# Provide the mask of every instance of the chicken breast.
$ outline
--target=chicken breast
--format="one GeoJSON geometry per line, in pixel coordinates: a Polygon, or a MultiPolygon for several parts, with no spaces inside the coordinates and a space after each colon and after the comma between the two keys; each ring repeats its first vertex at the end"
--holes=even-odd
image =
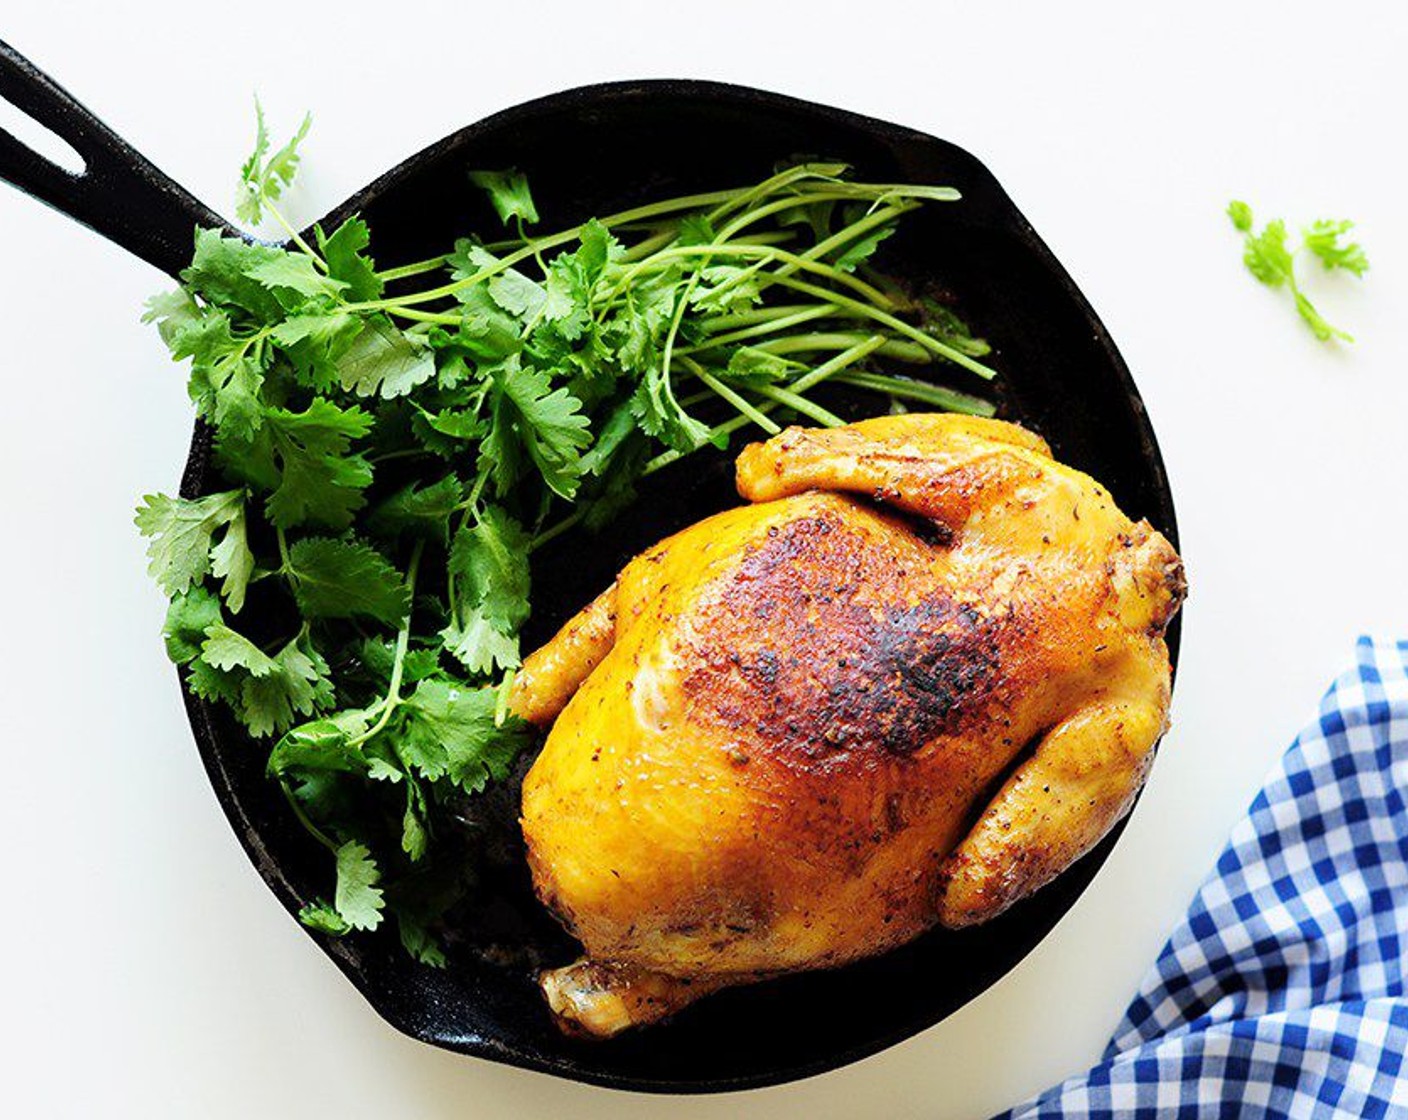
{"type": "Polygon", "coordinates": [[[1130,808],[1167,721],[1171,672],[1163,633],[1185,594],[1182,566],[1171,544],[1144,522],[1132,523],[1094,479],[1054,461],[1042,439],[1014,424],[947,415],[901,415],[829,430],[791,429],[739,456],[738,490],[751,503],[701,521],[639,555],[601,596],[522,666],[513,708],[550,733],[523,786],[522,823],[537,893],[586,948],[583,961],[543,974],[543,991],[563,1028],[600,1037],[659,1019],[715,989],[792,971],[832,967],[885,951],[933,927],[982,923],[1048,882],[1091,848],[1130,808]]]}

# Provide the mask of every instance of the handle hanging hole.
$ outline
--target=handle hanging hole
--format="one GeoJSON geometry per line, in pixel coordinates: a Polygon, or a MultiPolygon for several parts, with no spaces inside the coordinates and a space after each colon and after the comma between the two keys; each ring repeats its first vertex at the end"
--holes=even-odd
{"type": "Polygon", "coordinates": [[[87,170],[86,161],[71,145],[56,134],[38,123],[4,99],[0,97],[0,131],[8,132],[11,136],[53,165],[74,176],[82,176],[87,170]]]}

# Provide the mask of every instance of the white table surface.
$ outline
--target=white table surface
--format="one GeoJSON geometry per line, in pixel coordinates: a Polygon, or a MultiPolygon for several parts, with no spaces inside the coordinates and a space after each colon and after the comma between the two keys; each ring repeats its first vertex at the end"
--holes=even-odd
{"type": "Polygon", "coordinates": [[[317,116],[294,213],[309,220],[411,152],[485,113],[570,85],[631,76],[702,76],[768,87],[911,125],[963,144],[988,164],[1092,300],[1136,374],[1168,461],[1192,586],[1172,730],[1125,837],[1091,888],[1051,936],[1001,983],[943,1024],[860,1064],[791,1086],[714,1098],[659,1099],[590,1088],[440,1052],[401,1037],[379,1019],[269,896],[228,829],[201,771],[158,635],[163,612],[130,517],[140,494],[175,486],[190,427],[183,375],[137,318],[142,299],[165,281],[147,266],[20,193],[0,188],[0,325],[5,339],[0,437],[5,546],[0,552],[4,865],[0,930],[0,1109],[12,1116],[271,1117],[781,1117],[982,1117],[1091,1062],[1237,816],[1363,630],[1407,636],[1408,337],[1408,232],[1403,131],[1408,10],[1398,5],[1231,5],[836,3],[587,4],[299,5],[248,0],[237,6],[167,1],[134,5],[7,4],[0,31],[177,180],[226,213],[251,131],[251,91],[258,90],[281,132],[307,107],[317,116]],[[1290,220],[1353,216],[1375,263],[1366,281],[1313,280],[1326,312],[1360,337],[1354,348],[1316,344],[1284,298],[1251,282],[1221,208],[1235,194],[1290,220]]]}

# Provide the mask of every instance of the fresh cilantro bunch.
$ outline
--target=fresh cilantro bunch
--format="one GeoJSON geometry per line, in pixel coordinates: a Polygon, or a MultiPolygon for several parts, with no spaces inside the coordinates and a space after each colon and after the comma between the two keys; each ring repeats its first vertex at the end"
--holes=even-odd
{"type": "Polygon", "coordinates": [[[526,180],[512,171],[471,173],[511,233],[505,241],[463,240],[438,258],[382,270],[369,255],[371,232],[359,218],[299,236],[274,205],[293,179],[307,125],[273,155],[261,109],[255,151],[242,169],[240,217],[254,223],[268,210],[291,235],[284,248],[202,228],[179,289],[150,300],[147,313],[176,360],[190,361],[189,396],[211,434],[217,490],[197,498],[149,495],[135,521],[149,541],[150,572],[170,599],[165,644],[193,694],[228,708],[252,736],[270,742],[267,770],[308,832],[328,850],[336,886],[300,916],[329,935],[377,927],[394,915],[404,947],[422,962],[444,963],[435,926],[466,890],[465,802],[506,777],[532,737],[506,703],[530,605],[530,553],[578,522],[597,528],[630,501],[639,478],[747,427],[774,435],[788,419],[842,423],[808,394],[825,382],[873,396],[877,411],[919,406],[991,414],[987,401],[889,370],[938,362],[987,379],[986,347],[943,305],[876,272],[870,258],[908,212],[958,196],[947,188],[850,182],[841,164],[800,164],[749,186],[651,203],[547,236],[528,232],[539,218],[526,180]]]}
{"type": "MultiPolygon", "coordinates": [[[[1253,232],[1253,215],[1250,206],[1242,200],[1232,200],[1226,211],[1234,227],[1244,235],[1244,263],[1253,276],[1269,287],[1286,286],[1292,294],[1298,313],[1319,340],[1326,341],[1337,339],[1353,343],[1352,336],[1330,324],[1319,312],[1301,290],[1297,282],[1294,265],[1296,249],[1289,247],[1286,223],[1279,219],[1268,222],[1259,233],[1253,232]]],[[[1343,269],[1360,278],[1370,265],[1361,244],[1346,240],[1355,223],[1347,220],[1320,220],[1302,229],[1299,249],[1309,251],[1320,260],[1326,270],[1343,269]]]]}

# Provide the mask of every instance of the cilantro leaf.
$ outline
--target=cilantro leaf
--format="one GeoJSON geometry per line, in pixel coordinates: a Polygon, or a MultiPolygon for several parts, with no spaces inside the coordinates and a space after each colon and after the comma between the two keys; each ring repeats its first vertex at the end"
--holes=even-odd
{"type": "MultiPolygon", "coordinates": [[[[303,253],[281,251],[275,256],[251,265],[246,271],[246,275],[274,293],[286,289],[300,296],[311,298],[321,296],[336,297],[347,285],[318,271],[313,258],[303,253]]],[[[298,307],[298,301],[293,301],[289,306],[298,307]]]]}
{"type": "Polygon", "coordinates": [[[412,861],[419,861],[425,856],[429,842],[429,836],[423,817],[426,811],[424,800],[414,779],[408,779],[408,799],[402,819],[402,849],[412,861]]]}
{"type": "Polygon", "coordinates": [[[1356,242],[1341,245],[1340,240],[1355,226],[1352,221],[1319,220],[1302,231],[1303,245],[1319,258],[1326,270],[1338,268],[1351,272],[1354,276],[1362,276],[1369,266],[1367,256],[1362,246],[1356,242]]]}
{"type": "Polygon", "coordinates": [[[675,243],[680,246],[688,247],[712,244],[718,236],[710,219],[706,214],[688,214],[680,222],[675,243]]]}
{"type": "Polygon", "coordinates": [[[376,550],[362,543],[323,537],[304,537],[294,542],[289,551],[289,566],[295,600],[306,618],[343,618],[366,617],[393,626],[401,624],[410,606],[409,594],[399,571],[376,550]]]}
{"type": "Polygon", "coordinates": [[[404,395],[433,377],[436,370],[434,352],[416,344],[383,317],[369,321],[342,357],[338,366],[338,374],[343,388],[362,398],[379,394],[384,400],[404,395]]]}
{"type": "Polygon", "coordinates": [[[251,342],[234,337],[230,316],[223,308],[212,305],[201,308],[188,298],[185,304],[166,298],[149,301],[144,321],[155,322],[174,359],[192,358],[188,391],[199,415],[221,430],[249,438],[262,422],[262,410],[259,397],[264,381],[263,355],[257,348],[251,351],[251,342]]]}
{"type": "Polygon", "coordinates": [[[472,171],[469,176],[474,184],[487,192],[491,203],[502,221],[507,225],[516,217],[527,223],[536,223],[539,218],[530,193],[526,177],[515,170],[499,171],[472,171]]]}
{"type": "Polygon", "coordinates": [[[280,198],[284,189],[293,183],[300,159],[299,146],[306,137],[312,123],[311,114],[306,115],[295,135],[271,156],[267,155],[271,144],[261,103],[255,98],[257,126],[255,148],[241,168],[240,185],[236,206],[237,218],[246,224],[255,225],[261,221],[265,205],[280,198]]]}
{"type": "Polygon", "coordinates": [[[274,323],[285,317],[285,307],[267,286],[249,276],[251,270],[285,256],[284,250],[250,242],[214,229],[198,229],[195,236],[195,251],[192,264],[179,275],[189,289],[212,303],[252,316],[257,322],[274,323]]]}
{"type": "MultiPolygon", "coordinates": [[[[1289,287],[1298,314],[1320,341],[1338,340],[1353,342],[1353,336],[1329,323],[1300,288],[1295,274],[1294,253],[1287,243],[1286,223],[1279,219],[1267,223],[1259,234],[1252,232],[1251,209],[1245,203],[1233,201],[1227,211],[1235,227],[1244,234],[1244,263],[1253,276],[1269,287],[1289,287]]],[[[1353,226],[1352,222],[1322,220],[1303,230],[1302,248],[1310,250],[1327,269],[1344,268],[1358,277],[1368,268],[1367,256],[1358,243],[1340,244],[1340,240],[1353,226]]]]}
{"type": "Polygon", "coordinates": [[[344,311],[316,311],[296,315],[283,321],[272,328],[272,336],[284,346],[290,347],[306,340],[312,340],[329,345],[348,334],[354,326],[360,331],[360,323],[352,314],[344,311]]]}
{"type": "Polygon", "coordinates": [[[464,496],[464,485],[453,475],[448,475],[425,487],[412,482],[377,505],[368,516],[367,525],[372,532],[388,537],[410,534],[445,544],[449,538],[449,519],[462,503],[464,496]]]}
{"type": "Polygon", "coordinates": [[[315,650],[294,638],[272,660],[272,668],[264,674],[252,674],[243,681],[237,715],[253,735],[260,737],[281,732],[293,725],[296,714],[305,716],[333,705],[334,696],[326,662],[315,650]]]}
{"type": "Polygon", "coordinates": [[[264,677],[276,671],[277,663],[250,640],[222,623],[218,623],[206,630],[206,638],[201,647],[201,656],[206,663],[220,670],[244,669],[251,677],[264,677]]]}
{"type": "Polygon", "coordinates": [[[212,423],[218,432],[250,439],[264,421],[259,398],[265,377],[259,363],[240,348],[233,348],[211,363],[193,362],[189,388],[190,394],[197,407],[197,413],[212,423]]]}
{"type": "Polygon", "coordinates": [[[522,348],[522,338],[520,324],[498,304],[485,286],[470,286],[457,293],[462,308],[462,320],[458,331],[447,339],[477,358],[498,361],[522,348]]]}
{"type": "Polygon", "coordinates": [[[367,772],[369,762],[353,738],[367,729],[367,720],[361,711],[339,713],[336,717],[319,719],[294,727],[283,735],[270,753],[267,769],[271,775],[280,775],[294,769],[328,771],[361,775],[367,772]]]}
{"type": "Polygon", "coordinates": [[[986,340],[975,336],[967,324],[950,308],[934,299],[926,298],[921,303],[923,317],[921,328],[928,334],[942,341],[948,346],[972,357],[980,358],[992,353],[992,348],[986,340]]]}
{"type": "Polygon", "coordinates": [[[398,928],[401,944],[408,954],[418,962],[434,968],[445,968],[447,960],[443,950],[422,924],[404,915],[398,915],[398,928]]]}
{"type": "Polygon", "coordinates": [[[359,842],[350,841],[340,846],[336,854],[337,881],[334,902],[336,913],[352,929],[370,930],[378,927],[382,920],[385,902],[383,893],[377,886],[382,876],[367,847],[359,842]]]}
{"type": "Polygon", "coordinates": [[[176,664],[188,664],[200,655],[208,630],[223,621],[219,600],[213,593],[201,586],[193,586],[190,590],[173,598],[169,606],[163,630],[168,657],[176,664]]]}
{"type": "Polygon", "coordinates": [[[893,221],[877,227],[855,241],[842,252],[835,260],[835,266],[843,272],[852,273],[857,267],[866,262],[872,257],[880,244],[895,233],[897,226],[893,221]]]}
{"type": "Polygon", "coordinates": [[[354,928],[334,909],[325,902],[319,901],[305,906],[299,911],[298,918],[301,923],[314,930],[334,936],[343,936],[354,928]]]}
{"type": "Polygon", "coordinates": [[[269,151],[270,143],[265,117],[261,102],[256,94],[255,105],[257,126],[254,149],[241,167],[240,176],[240,188],[236,202],[236,213],[239,220],[251,224],[257,224],[262,218],[262,198],[260,189],[265,159],[269,151]]]}
{"type": "Polygon", "coordinates": [[[198,658],[188,663],[186,676],[187,686],[193,694],[207,701],[224,703],[233,710],[237,710],[241,701],[240,693],[242,673],[218,669],[203,659],[198,658]]]}
{"type": "Polygon", "coordinates": [[[374,755],[369,757],[367,776],[373,780],[389,782],[391,784],[398,784],[404,775],[394,764],[379,756],[374,755]]]}
{"type": "Polygon", "coordinates": [[[147,495],[135,515],[135,523],[143,536],[151,539],[147,552],[150,561],[148,571],[170,597],[182,594],[212,570],[212,563],[218,562],[222,569],[215,574],[225,577],[227,597],[232,594],[242,603],[252,559],[244,542],[244,491],[232,490],[197,499],[173,498],[163,494],[147,495]],[[213,559],[212,538],[221,527],[227,527],[217,561],[213,559]]]}
{"type": "Polygon", "coordinates": [[[350,451],[352,441],[368,433],[373,419],[357,407],[343,409],[321,397],[315,397],[304,411],[296,413],[284,408],[271,408],[265,411],[264,422],[253,441],[217,440],[216,449],[224,469],[270,491],[265,506],[270,520],[281,530],[308,523],[340,530],[350,525],[354,513],[366,503],[362,492],[372,481],[372,466],[359,454],[350,451]]]}
{"type": "Polygon", "coordinates": [[[471,673],[482,674],[493,672],[497,668],[514,668],[521,663],[521,652],[517,635],[505,632],[477,610],[471,608],[464,611],[457,622],[453,620],[438,633],[447,651],[471,673]]]}
{"type": "Polygon", "coordinates": [[[314,234],[317,246],[328,266],[328,276],[346,285],[345,296],[355,301],[371,301],[382,297],[384,282],[377,276],[374,262],[364,254],[370,243],[370,232],[366,223],[358,217],[352,217],[343,222],[331,235],[325,236],[321,227],[315,227],[314,234]]]}
{"type": "Polygon", "coordinates": [[[664,269],[650,280],[633,284],[627,292],[624,304],[608,325],[606,332],[617,354],[617,359],[628,373],[644,374],[658,365],[660,341],[673,315],[677,293],[676,287],[680,278],[677,268],[664,269]]]}
{"type": "Polygon", "coordinates": [[[545,284],[545,298],[542,310],[542,322],[554,325],[558,334],[568,342],[581,338],[591,322],[591,302],[594,279],[576,253],[561,253],[552,261],[545,284]]]}
{"type": "MultiPolygon", "coordinates": [[[[362,640],[355,648],[358,659],[363,669],[373,677],[384,688],[389,682],[396,659],[395,644],[387,639],[369,637],[362,640]]],[[[402,678],[404,684],[412,684],[439,671],[438,649],[434,648],[409,648],[402,662],[402,678]]]]}
{"type": "Polygon", "coordinates": [[[1285,223],[1279,219],[1268,223],[1260,234],[1248,235],[1244,249],[1244,263],[1250,272],[1264,284],[1274,287],[1284,284],[1293,275],[1293,262],[1291,254],[1287,247],[1287,234],[1285,223]]]}
{"type": "Polygon", "coordinates": [[[583,225],[579,235],[580,247],[575,255],[585,280],[593,286],[605,273],[608,265],[618,263],[626,251],[622,244],[603,223],[594,218],[583,225]]]}
{"type": "Polygon", "coordinates": [[[516,478],[517,446],[525,451],[551,489],[565,499],[574,497],[580,475],[580,452],[590,444],[589,419],[582,413],[582,403],[564,387],[552,388],[547,373],[521,365],[514,355],[490,371],[495,392],[492,430],[481,449],[502,495],[516,478]]]}
{"type": "Polygon", "coordinates": [[[745,387],[773,384],[784,379],[793,370],[793,366],[784,359],[769,352],[744,345],[733,353],[726,368],[716,373],[719,378],[730,384],[745,387]]]}
{"type": "Polygon", "coordinates": [[[723,314],[745,311],[761,302],[762,294],[756,278],[762,270],[765,261],[759,261],[745,266],[729,265],[713,265],[700,270],[700,278],[689,298],[690,305],[702,311],[723,314]]]}
{"type": "Polygon", "coordinates": [[[445,776],[466,793],[479,793],[490,779],[504,780],[514,760],[530,739],[527,725],[512,719],[499,726],[495,721],[497,694],[493,689],[469,687],[442,677],[431,677],[419,683],[414,693],[402,704],[402,733],[397,738],[396,749],[403,762],[431,782],[445,776]]]}
{"type": "Polygon", "coordinates": [[[156,323],[160,337],[170,350],[177,351],[180,347],[179,340],[184,333],[202,322],[203,311],[184,287],[173,291],[155,294],[145,302],[141,323],[156,323]]]}
{"type": "Polygon", "coordinates": [[[249,582],[254,570],[255,561],[247,539],[245,504],[241,501],[234,515],[229,519],[223,538],[210,551],[211,573],[222,580],[221,593],[233,613],[239,613],[243,607],[249,582]]]}
{"type": "Polygon", "coordinates": [[[665,374],[659,367],[648,369],[633,397],[633,412],[645,432],[660,439],[673,449],[685,453],[695,450],[709,440],[709,429],[680,406],[674,397],[665,374]]]}
{"type": "Polygon", "coordinates": [[[440,633],[448,650],[472,673],[490,673],[497,667],[507,669],[519,665],[518,631],[529,615],[529,535],[503,509],[487,505],[476,524],[461,528],[455,535],[449,558],[449,571],[453,578],[452,622],[440,633]]]}
{"type": "Polygon", "coordinates": [[[296,133],[268,161],[264,169],[264,188],[262,193],[266,199],[277,200],[281,195],[282,189],[292,184],[301,158],[298,147],[306,137],[312,123],[311,113],[306,113],[296,133]]]}
{"type": "Polygon", "coordinates": [[[475,525],[462,527],[455,536],[449,559],[449,570],[458,580],[458,593],[462,605],[478,611],[505,632],[515,631],[528,619],[530,573],[528,561],[530,538],[520,525],[499,506],[485,506],[475,525]]]}
{"type": "Polygon", "coordinates": [[[549,296],[546,287],[514,269],[509,269],[490,278],[486,286],[488,293],[499,306],[525,323],[539,319],[548,302],[549,296]]]}

